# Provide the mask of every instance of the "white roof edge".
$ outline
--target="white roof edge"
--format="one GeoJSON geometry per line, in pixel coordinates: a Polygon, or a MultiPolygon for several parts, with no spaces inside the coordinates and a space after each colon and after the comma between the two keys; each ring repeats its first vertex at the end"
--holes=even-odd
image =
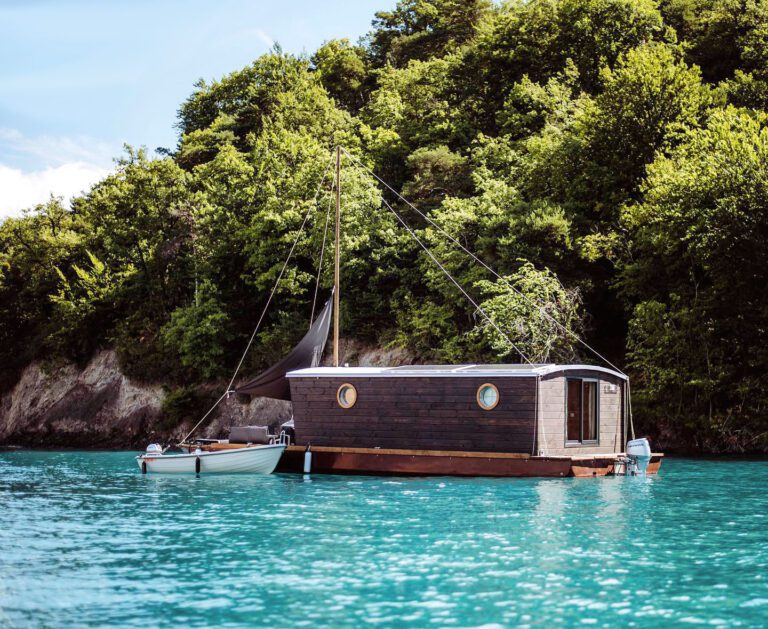
{"type": "Polygon", "coordinates": [[[574,364],[563,365],[555,364],[533,366],[529,368],[515,367],[505,371],[501,368],[487,369],[479,369],[477,365],[458,365],[452,370],[450,365],[435,365],[435,371],[430,371],[426,365],[414,365],[414,370],[408,371],[407,366],[393,367],[320,367],[308,368],[287,372],[286,377],[324,377],[345,376],[372,377],[527,377],[544,376],[559,372],[583,370],[596,371],[612,375],[623,380],[628,380],[627,376],[617,371],[596,365],[574,364]]]}
{"type": "Polygon", "coordinates": [[[535,370],[541,375],[547,375],[561,371],[589,370],[596,371],[612,375],[623,380],[629,380],[627,375],[613,369],[595,365],[573,364],[563,365],[553,364],[539,367],[535,370]]]}

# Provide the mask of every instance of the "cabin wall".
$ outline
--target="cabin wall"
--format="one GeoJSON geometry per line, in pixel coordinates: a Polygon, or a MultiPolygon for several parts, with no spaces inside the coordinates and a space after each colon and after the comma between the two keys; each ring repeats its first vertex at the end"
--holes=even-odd
{"type": "Polygon", "coordinates": [[[540,398],[539,411],[538,445],[537,449],[540,454],[574,456],[623,452],[624,446],[622,435],[623,424],[624,382],[620,379],[601,372],[575,371],[564,374],[562,372],[542,378],[539,385],[540,398]],[[599,395],[598,409],[599,437],[597,444],[581,445],[566,445],[566,381],[567,377],[597,379],[599,395]]]}
{"type": "Polygon", "coordinates": [[[533,453],[536,428],[536,379],[532,377],[348,377],[291,377],[290,381],[297,444],[324,446],[432,450],[448,450],[533,453]],[[491,410],[483,410],[476,402],[477,387],[489,382],[495,384],[500,394],[499,404],[491,410]],[[337,390],[344,383],[352,383],[357,389],[357,401],[351,409],[340,408],[336,398],[337,390]]]}

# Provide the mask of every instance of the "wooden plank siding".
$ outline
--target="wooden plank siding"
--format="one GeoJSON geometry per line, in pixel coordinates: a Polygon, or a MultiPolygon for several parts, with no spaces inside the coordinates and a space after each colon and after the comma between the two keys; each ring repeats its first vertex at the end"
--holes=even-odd
{"type": "Polygon", "coordinates": [[[581,370],[556,373],[541,378],[539,386],[540,395],[538,437],[538,454],[574,456],[615,453],[622,452],[624,447],[622,432],[623,425],[624,383],[621,379],[604,373],[581,370]],[[566,445],[566,378],[584,378],[597,379],[599,395],[598,408],[599,439],[597,444],[588,444],[576,446],[566,445]],[[615,392],[611,392],[608,385],[615,385],[615,392]]]}
{"type": "Polygon", "coordinates": [[[394,448],[416,450],[456,450],[489,452],[532,453],[534,448],[536,412],[536,377],[351,377],[291,377],[290,382],[297,444],[324,446],[372,448],[394,448]],[[499,389],[499,404],[491,410],[483,410],[477,405],[476,397],[478,386],[490,381],[499,389]],[[357,401],[351,409],[340,408],[336,399],[337,390],[345,382],[353,384],[357,391],[357,401]]]}

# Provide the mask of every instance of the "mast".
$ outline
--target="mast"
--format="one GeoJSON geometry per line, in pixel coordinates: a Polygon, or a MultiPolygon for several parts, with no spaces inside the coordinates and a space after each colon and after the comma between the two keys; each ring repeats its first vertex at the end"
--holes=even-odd
{"type": "Polygon", "coordinates": [[[333,361],[334,367],[339,367],[339,361],[340,301],[340,212],[341,190],[341,146],[336,146],[336,183],[335,242],[334,293],[334,302],[333,313],[334,317],[333,326],[333,361]]]}

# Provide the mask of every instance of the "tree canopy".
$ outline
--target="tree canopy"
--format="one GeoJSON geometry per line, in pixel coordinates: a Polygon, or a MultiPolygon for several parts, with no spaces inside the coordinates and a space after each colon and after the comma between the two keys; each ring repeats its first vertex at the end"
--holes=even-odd
{"type": "Polygon", "coordinates": [[[768,356],[762,339],[768,329],[765,239],[768,225],[768,0],[507,0],[400,0],[393,9],[375,14],[371,32],[358,42],[329,40],[311,55],[287,55],[279,47],[216,81],[200,80],[178,110],[179,143],[166,156],[127,147],[113,173],[74,200],[54,199],[0,224],[0,391],[13,385],[23,367],[35,359],[85,361],[102,346],[116,348],[126,375],[190,390],[232,370],[303,223],[296,249],[244,370],[263,368],[288,349],[308,327],[318,278],[321,300],[332,285],[332,248],[325,229],[333,194],[329,164],[336,144],[349,151],[343,175],[342,322],[344,333],[370,344],[407,346],[421,361],[515,361],[520,350],[534,360],[594,360],[574,340],[579,333],[633,378],[638,429],[663,440],[665,447],[714,451],[768,451],[768,356]],[[423,247],[399,224],[401,219],[465,289],[471,302],[446,277],[423,247]],[[467,256],[458,243],[499,271],[500,280],[467,256]],[[368,168],[393,186],[384,188],[368,168]]]}

